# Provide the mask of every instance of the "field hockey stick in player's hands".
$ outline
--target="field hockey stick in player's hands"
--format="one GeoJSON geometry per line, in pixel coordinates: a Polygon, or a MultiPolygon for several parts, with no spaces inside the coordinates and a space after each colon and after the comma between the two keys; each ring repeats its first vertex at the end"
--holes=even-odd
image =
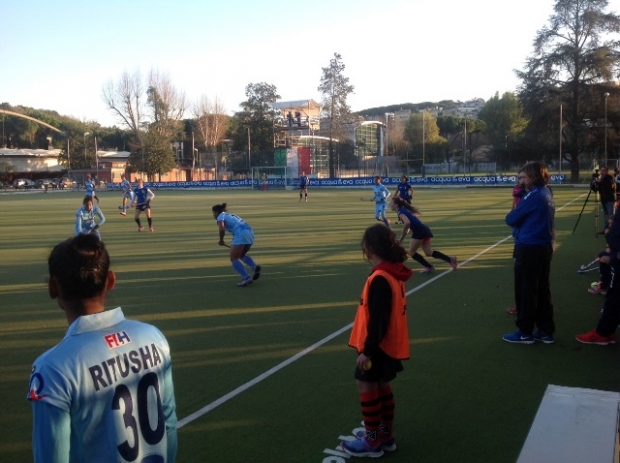
{"type": "Polygon", "coordinates": [[[231,246],[227,244],[222,240],[221,239],[218,243],[219,246],[223,246],[229,248],[231,248],[231,246]]]}

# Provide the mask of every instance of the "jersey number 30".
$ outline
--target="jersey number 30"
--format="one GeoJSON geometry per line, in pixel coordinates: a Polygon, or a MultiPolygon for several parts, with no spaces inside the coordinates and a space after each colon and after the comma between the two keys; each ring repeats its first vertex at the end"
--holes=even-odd
{"type": "Polygon", "coordinates": [[[130,429],[133,435],[133,447],[126,440],[118,446],[119,453],[126,461],[135,461],[139,454],[140,440],[138,434],[139,431],[146,442],[151,445],[155,445],[161,441],[165,432],[165,426],[162,402],[160,394],[158,377],[153,371],[143,376],[138,383],[137,394],[137,413],[138,421],[134,416],[134,400],[128,387],[123,384],[117,386],[115,392],[112,402],[112,410],[121,410],[121,400],[124,406],[123,420],[126,427],[130,429]],[[148,392],[151,387],[155,391],[157,404],[157,425],[155,429],[151,429],[148,413],[148,392]]]}

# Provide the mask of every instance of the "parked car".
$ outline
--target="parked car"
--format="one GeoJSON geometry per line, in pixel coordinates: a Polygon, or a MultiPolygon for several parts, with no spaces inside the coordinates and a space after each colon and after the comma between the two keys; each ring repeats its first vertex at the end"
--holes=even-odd
{"type": "Polygon", "coordinates": [[[35,181],[35,187],[38,188],[45,189],[49,189],[56,188],[56,184],[54,184],[53,179],[39,179],[35,181]]]}
{"type": "Polygon", "coordinates": [[[35,182],[29,179],[19,178],[13,182],[13,186],[14,188],[18,188],[29,189],[35,187],[35,182]]]}

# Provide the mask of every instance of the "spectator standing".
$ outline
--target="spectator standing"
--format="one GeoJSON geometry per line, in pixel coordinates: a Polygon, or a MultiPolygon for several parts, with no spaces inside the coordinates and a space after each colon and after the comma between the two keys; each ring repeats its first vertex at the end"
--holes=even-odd
{"type": "Polygon", "coordinates": [[[552,194],[548,187],[549,175],[546,166],[539,162],[529,162],[524,165],[518,176],[519,182],[524,184],[526,192],[518,206],[506,216],[506,223],[513,228],[513,237],[515,241],[514,256],[514,276],[516,311],[517,311],[515,323],[518,329],[513,333],[503,335],[503,340],[511,343],[532,344],[536,341],[541,341],[546,344],[553,344],[555,328],[550,287],[550,268],[555,237],[555,206],[552,194]],[[535,333],[534,327],[539,328],[535,333]]]}

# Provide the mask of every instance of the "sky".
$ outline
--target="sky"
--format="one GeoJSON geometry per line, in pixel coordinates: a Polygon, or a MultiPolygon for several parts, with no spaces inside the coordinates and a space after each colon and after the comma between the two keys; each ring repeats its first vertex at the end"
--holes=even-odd
{"type": "MultiPolygon", "coordinates": [[[[146,78],[150,69],[168,75],[173,85],[185,94],[189,104],[185,117],[193,117],[192,107],[203,96],[221,101],[229,115],[239,110],[248,84],[263,82],[276,86],[282,101],[309,99],[321,102],[319,87],[322,71],[337,52],[343,57],[344,73],[355,90],[347,100],[353,112],[380,106],[446,100],[465,101],[475,98],[489,99],[497,92],[515,91],[519,83],[514,70],[523,68],[537,31],[547,24],[555,2],[551,0],[433,0],[315,0],[307,2],[274,0],[105,0],[0,0],[0,38],[0,102],[50,110],[85,121],[95,120],[104,126],[122,125],[101,98],[105,84],[118,81],[123,72],[139,72],[146,78]]],[[[620,0],[609,0],[609,10],[620,14],[620,0]]]]}

